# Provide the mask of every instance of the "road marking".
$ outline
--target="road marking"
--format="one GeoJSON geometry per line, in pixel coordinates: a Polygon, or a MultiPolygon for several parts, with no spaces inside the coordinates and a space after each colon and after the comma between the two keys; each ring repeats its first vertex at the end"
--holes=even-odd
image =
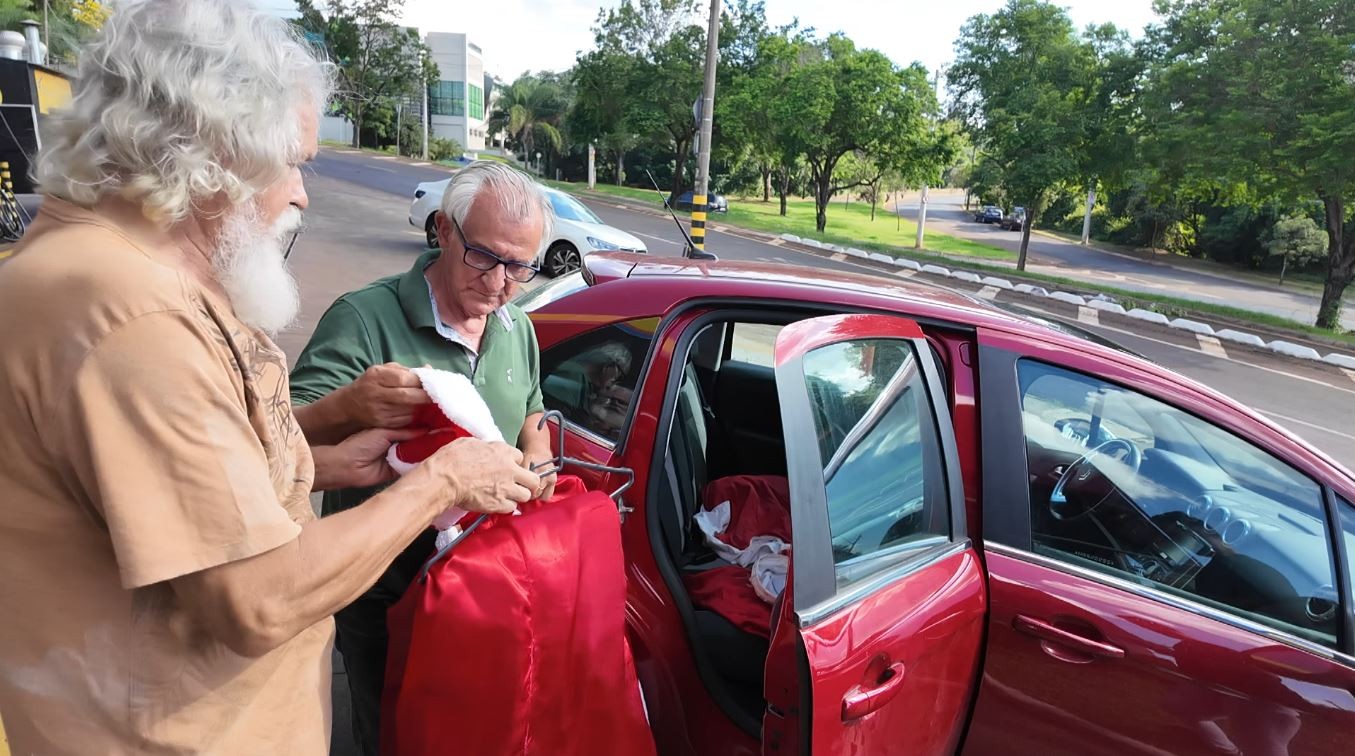
{"type": "Polygon", "coordinates": [[[1341,370],[1351,381],[1355,382],[1355,370],[1341,368],[1341,370]]]}
{"type": "Polygon", "coordinates": [[[362,154],[361,150],[341,149],[337,151],[343,154],[362,154]]]}
{"type": "MultiPolygon", "coordinates": [[[[1288,378],[1314,384],[1340,392],[1355,395],[1355,389],[1349,389],[1309,377],[1261,365],[1230,356],[1221,359],[1288,378]]],[[[1121,334],[1145,341],[1189,352],[1197,355],[1202,353],[1195,348],[1150,337],[1135,332],[1101,324],[1099,328],[1107,331],[1121,334]]],[[[1026,308],[1050,316],[1058,317],[1058,313],[1032,306],[1026,306],[1026,308]]]]}
{"type": "Polygon", "coordinates": [[[1355,436],[1347,433],[1329,428],[1309,422],[1277,413],[1264,410],[1256,410],[1263,414],[1280,420],[1286,422],[1301,425],[1343,438],[1350,440],[1355,440],[1355,436]]]}
{"type": "Polygon", "coordinates": [[[421,167],[430,165],[430,163],[424,162],[412,162],[411,165],[413,166],[417,166],[421,167]]]}
{"type": "Polygon", "coordinates": [[[978,297],[990,300],[996,298],[1001,290],[997,287],[993,286],[984,286],[977,294],[978,297]]]}
{"type": "Polygon", "coordinates": [[[636,236],[660,242],[677,247],[681,248],[683,245],[666,238],[633,231],[631,233],[636,236]]]}
{"type": "Polygon", "coordinates": [[[396,156],[388,155],[375,155],[374,158],[381,160],[393,160],[397,159],[396,156]]]}
{"type": "Polygon", "coordinates": [[[1230,357],[1218,338],[1212,336],[1201,334],[1197,334],[1197,338],[1201,351],[1212,356],[1225,359],[1230,357]]]}
{"type": "Polygon", "coordinates": [[[901,268],[895,271],[895,275],[906,278],[910,278],[917,275],[918,271],[913,270],[905,268],[901,268]]]}
{"type": "Polygon", "coordinates": [[[1099,312],[1089,307],[1079,306],[1078,311],[1078,320],[1080,322],[1092,325],[1099,325],[1099,312]]]}
{"type": "Polygon", "coordinates": [[[835,253],[828,258],[836,262],[842,262],[847,259],[847,255],[844,253],[835,253]]]}
{"type": "Polygon", "coordinates": [[[776,238],[772,240],[765,243],[771,246],[781,247],[784,243],[784,239],[776,238]]]}

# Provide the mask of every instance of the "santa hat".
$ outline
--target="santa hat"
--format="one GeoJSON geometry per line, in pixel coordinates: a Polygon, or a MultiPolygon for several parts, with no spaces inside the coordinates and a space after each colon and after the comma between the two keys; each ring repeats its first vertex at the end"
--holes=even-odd
{"type": "MultiPolygon", "coordinates": [[[[417,408],[408,429],[423,431],[423,435],[391,446],[386,461],[399,474],[405,474],[446,444],[461,438],[472,437],[486,441],[505,441],[495,422],[490,409],[468,378],[460,373],[424,367],[412,369],[432,401],[417,408]]],[[[466,511],[453,507],[432,523],[438,530],[445,531],[453,527],[466,511]]]]}

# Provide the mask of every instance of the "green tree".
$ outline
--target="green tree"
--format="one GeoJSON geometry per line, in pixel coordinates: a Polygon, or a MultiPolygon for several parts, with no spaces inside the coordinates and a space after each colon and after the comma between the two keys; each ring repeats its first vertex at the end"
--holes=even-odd
{"type": "MultiPolygon", "coordinates": [[[[322,10],[314,0],[296,0],[300,16],[296,23],[307,36],[323,45],[328,58],[337,65],[340,80],[336,100],[339,112],[354,123],[353,147],[359,147],[365,119],[370,111],[383,106],[390,107],[394,100],[410,97],[437,80],[438,70],[431,57],[431,51],[420,40],[417,30],[401,27],[395,23],[404,5],[404,0],[326,0],[322,10]]],[[[385,117],[393,116],[393,107],[385,117]]]]}
{"type": "Polygon", "coordinates": [[[933,120],[938,107],[933,87],[920,63],[901,69],[876,50],[857,50],[852,42],[836,34],[819,45],[824,58],[795,68],[784,83],[786,97],[780,99],[775,117],[788,119],[787,141],[800,149],[808,168],[816,206],[816,227],[821,233],[826,227],[828,206],[835,193],[861,185],[859,181],[838,182],[835,178],[837,165],[847,153],[860,152],[884,166],[924,165],[939,174],[941,162],[933,120]]]}
{"type": "Polygon", "coordinates": [[[1031,227],[1038,223],[1043,211],[1060,187],[1085,184],[1094,132],[1092,116],[1097,99],[1098,65],[1094,45],[1078,37],[1064,9],[1041,0],[1010,0],[1001,11],[968,19],[956,43],[956,61],[949,72],[949,85],[961,115],[986,156],[1000,169],[1004,194],[1027,210],[1017,268],[1025,269],[1031,227]]]}
{"type": "Polygon", "coordinates": [[[1291,264],[1301,267],[1321,259],[1327,253],[1327,234],[1310,217],[1302,215],[1290,215],[1279,220],[1270,231],[1265,246],[1271,256],[1281,257],[1281,268],[1279,281],[1282,286],[1287,268],[1291,264]]]}
{"type": "Polygon", "coordinates": [[[567,94],[558,82],[533,76],[529,72],[501,91],[498,101],[488,120],[487,129],[490,135],[504,131],[510,144],[521,149],[524,163],[528,163],[538,148],[559,152],[564,144],[561,124],[568,107],[567,94]]]}
{"type": "MultiPolygon", "coordinates": [[[[49,0],[46,17],[47,27],[41,31],[43,38],[48,47],[48,60],[50,64],[74,64],[81,44],[101,26],[108,13],[107,6],[95,0],[49,0]]],[[[28,19],[43,24],[44,17],[42,0],[0,0],[0,29],[22,32],[22,23],[28,19]]]]}
{"type": "Polygon", "coordinates": [[[1327,242],[1325,281],[1316,323],[1320,328],[1338,327],[1343,294],[1355,276],[1355,119],[1355,12],[1348,0],[1159,0],[1155,6],[1164,21],[1149,30],[1145,47],[1152,64],[1146,88],[1148,119],[1183,173],[1225,186],[1245,183],[1256,196],[1293,207],[1312,197],[1322,202],[1327,242]]]}

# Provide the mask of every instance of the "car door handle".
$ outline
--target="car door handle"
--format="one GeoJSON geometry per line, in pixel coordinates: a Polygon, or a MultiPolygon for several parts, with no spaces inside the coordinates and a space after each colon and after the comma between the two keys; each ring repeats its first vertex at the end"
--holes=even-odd
{"type": "Polygon", "coordinates": [[[1045,641],[1069,647],[1095,657],[1111,659],[1122,659],[1125,655],[1124,650],[1116,646],[1079,635],[1062,629],[1046,621],[1023,615],[1017,615],[1013,624],[1017,630],[1045,641]]]}
{"type": "Polygon", "coordinates": [[[901,689],[905,674],[905,666],[900,662],[896,662],[885,669],[876,685],[872,687],[857,685],[850,689],[844,696],[842,704],[842,720],[847,721],[859,719],[877,710],[894,698],[901,689]]]}

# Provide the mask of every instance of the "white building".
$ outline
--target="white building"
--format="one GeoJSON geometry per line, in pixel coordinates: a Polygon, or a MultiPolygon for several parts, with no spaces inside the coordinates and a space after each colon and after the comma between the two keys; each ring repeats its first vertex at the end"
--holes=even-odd
{"type": "Polygon", "coordinates": [[[430,135],[456,140],[466,151],[480,151],[486,148],[487,121],[490,103],[485,90],[487,80],[482,50],[466,34],[431,32],[425,36],[425,41],[440,72],[439,81],[429,88],[428,108],[430,123],[430,135]]]}

